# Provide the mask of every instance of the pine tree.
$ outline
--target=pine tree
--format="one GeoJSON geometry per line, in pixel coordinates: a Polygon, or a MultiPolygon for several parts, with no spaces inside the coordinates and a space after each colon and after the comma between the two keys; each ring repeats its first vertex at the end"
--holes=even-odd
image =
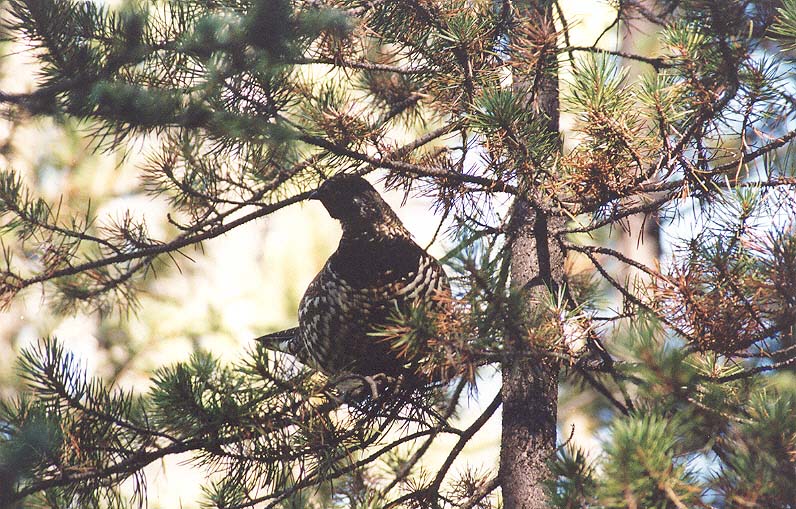
{"type": "Polygon", "coordinates": [[[137,219],[102,224],[87,206],[80,218],[66,218],[10,167],[0,172],[0,220],[4,260],[0,275],[0,299],[4,305],[35,288],[59,311],[131,312],[145,279],[163,265],[191,263],[180,257],[190,247],[217,241],[224,233],[306,199],[325,178],[339,172],[374,175],[388,187],[433,197],[451,247],[445,258],[456,295],[447,313],[397,313],[391,326],[377,332],[404,348],[429,340],[440,354],[429,368],[458,373],[451,382],[349,395],[339,382],[256,344],[230,366],[205,351],[153,374],[151,391],[135,394],[88,376],[80,361],[55,338],[44,338],[17,360],[25,391],[0,403],[0,507],[126,507],[146,504],[145,467],[171,455],[191,453],[196,466],[214,474],[203,489],[208,507],[448,507],[565,508],[791,508],[796,500],[796,166],[793,158],[796,115],[796,0],[701,0],[617,1],[615,20],[591,46],[570,43],[577,30],[558,1],[426,0],[131,1],[116,7],[74,0],[10,0],[2,17],[11,39],[24,41],[42,66],[36,91],[23,94],[0,93],[3,115],[77,119],[93,129],[88,134],[98,150],[124,151],[135,136],[147,135],[161,143],[141,172],[141,191],[168,200],[172,236],[158,239],[137,219]],[[659,221],[672,252],[654,264],[614,247],[607,236],[641,214],[659,221]],[[597,424],[602,454],[589,456],[558,426],[558,394],[581,395],[597,424]],[[503,423],[499,465],[487,472],[451,468],[464,447],[500,409],[503,423]],[[451,423],[467,394],[478,389],[477,370],[489,364],[501,370],[502,389],[480,416],[459,429],[451,423]],[[605,48],[603,39],[612,28],[631,29],[639,18],[658,29],[655,54],[605,48]],[[439,469],[419,467],[431,444],[447,434],[455,439],[439,469]]]}

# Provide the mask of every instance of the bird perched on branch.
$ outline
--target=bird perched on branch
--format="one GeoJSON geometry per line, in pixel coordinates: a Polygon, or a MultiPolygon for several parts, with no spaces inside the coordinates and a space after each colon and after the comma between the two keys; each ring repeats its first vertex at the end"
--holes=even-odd
{"type": "Polygon", "coordinates": [[[327,180],[309,198],[321,201],[331,217],[340,221],[343,232],[339,245],[306,290],[298,309],[299,327],[257,338],[282,351],[286,351],[329,375],[345,373],[367,376],[383,373],[395,377],[406,374],[413,375],[424,353],[422,345],[415,345],[409,355],[402,355],[388,337],[380,337],[372,332],[388,325],[391,314],[418,304],[441,310],[450,299],[450,288],[444,271],[439,262],[413,241],[410,234],[390,207],[364,178],[353,175],[338,175],[327,180]]]}

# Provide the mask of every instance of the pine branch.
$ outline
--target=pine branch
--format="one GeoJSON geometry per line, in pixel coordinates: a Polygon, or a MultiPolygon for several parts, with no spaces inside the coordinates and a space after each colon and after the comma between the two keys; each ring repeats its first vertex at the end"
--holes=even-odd
{"type": "Polygon", "coordinates": [[[751,378],[755,375],[765,372],[779,370],[796,365],[796,356],[795,356],[774,363],[762,365],[743,371],[724,376],[712,378],[708,378],[709,380],[721,383],[751,378]]]}
{"type": "Polygon", "coordinates": [[[621,294],[625,300],[654,315],[682,337],[691,342],[695,342],[695,339],[666,316],[662,316],[652,305],[644,302],[609,274],[603,266],[589,250],[580,251],[587,256],[595,268],[607,282],[621,294]]]}
{"type": "MultiPolygon", "coordinates": [[[[665,12],[660,15],[653,12],[644,4],[636,0],[623,0],[620,8],[629,7],[635,10],[650,22],[660,26],[665,26],[670,23],[666,19],[667,14],[668,16],[672,12],[665,12]]],[[[676,9],[676,4],[674,2],[670,10],[676,9]]]]}
{"type": "Polygon", "coordinates": [[[625,416],[630,415],[630,408],[618,400],[606,387],[587,371],[584,369],[579,369],[580,374],[586,382],[605,398],[617,409],[625,416]]]}
{"type": "Polygon", "coordinates": [[[439,496],[440,488],[448,471],[465,446],[469,443],[472,438],[486,423],[491,418],[502,403],[501,395],[498,394],[476,420],[467,428],[462,432],[458,440],[446,458],[442,466],[438,471],[433,481],[423,489],[406,494],[391,501],[384,506],[384,509],[388,509],[399,506],[406,503],[411,500],[415,500],[420,502],[429,501],[434,504],[435,497],[439,496]]]}
{"type": "MultiPolygon", "coordinates": [[[[439,433],[444,427],[441,425],[430,430],[429,436],[423,444],[417,448],[410,458],[402,464],[400,468],[387,486],[381,490],[382,497],[387,494],[407,477],[418,461],[420,461],[434,441],[439,433]]],[[[462,391],[467,384],[467,380],[463,378],[457,385],[454,391],[449,404],[442,416],[441,423],[445,422],[450,418],[458,404],[462,391]]]]}
{"type": "MultiPolygon", "coordinates": [[[[51,489],[88,481],[94,482],[131,475],[152,463],[161,460],[167,456],[189,452],[201,452],[213,454],[220,452],[222,446],[234,444],[239,441],[248,439],[248,432],[244,430],[241,435],[232,435],[224,437],[202,436],[185,440],[165,435],[173,443],[167,446],[149,449],[142,447],[121,461],[98,469],[91,469],[78,472],[69,472],[48,479],[32,482],[9,497],[11,502],[22,500],[32,494],[51,489]]],[[[275,415],[267,421],[267,431],[271,434],[288,428],[306,420],[306,416],[293,419],[289,413],[306,411],[316,415],[326,414],[338,408],[342,403],[332,398],[326,402],[301,410],[307,404],[301,401],[293,409],[283,409],[284,413],[275,415]]],[[[294,458],[300,458],[303,453],[298,453],[294,458]]],[[[283,458],[289,460],[290,454],[283,458]]]]}
{"type": "Polygon", "coordinates": [[[439,178],[446,182],[468,183],[480,185],[485,191],[493,192],[501,192],[511,194],[518,194],[517,188],[504,182],[474,175],[453,172],[430,167],[426,167],[390,158],[389,154],[385,157],[378,158],[363,154],[347,148],[339,146],[320,137],[305,134],[298,137],[301,141],[324,149],[334,154],[347,157],[357,161],[368,163],[375,167],[389,169],[402,174],[417,176],[439,178]]]}
{"type": "Polygon", "coordinates": [[[596,253],[610,256],[622,262],[643,272],[651,277],[653,281],[667,281],[668,277],[656,270],[632,259],[613,249],[600,246],[579,245],[573,243],[565,242],[564,244],[567,250],[570,250],[583,253],[596,253]]]}
{"type": "Polygon", "coordinates": [[[585,46],[567,46],[559,49],[560,52],[583,52],[606,55],[617,56],[629,60],[641,62],[650,65],[657,71],[664,69],[676,67],[675,65],[664,58],[655,58],[638,55],[616,50],[609,50],[593,46],[589,47],[585,46]]]}
{"type": "Polygon", "coordinates": [[[389,72],[401,75],[421,75],[430,73],[431,69],[417,68],[408,68],[368,61],[356,61],[342,60],[331,58],[320,57],[316,58],[301,58],[288,61],[287,63],[299,65],[311,65],[315,64],[322,65],[329,65],[334,67],[373,71],[389,72]]]}
{"type": "Polygon", "coordinates": [[[500,486],[500,480],[499,476],[495,476],[481,485],[475,494],[463,504],[459,505],[459,509],[471,509],[488,496],[500,486]]]}
{"type": "MultiPolygon", "coordinates": [[[[311,192],[307,191],[269,205],[263,205],[257,210],[224,224],[220,221],[223,217],[214,219],[213,223],[221,223],[220,225],[201,231],[189,231],[168,242],[137,250],[91,261],[46,273],[41,275],[19,280],[17,290],[36,284],[112,265],[139,259],[150,259],[157,255],[178,251],[183,248],[221,235],[243,224],[268,215],[287,206],[307,199],[311,192]]],[[[146,263],[140,263],[136,270],[145,267],[146,263]]],[[[238,210],[233,210],[224,214],[225,217],[238,210]]]]}
{"type": "MultiPolygon", "coordinates": [[[[370,465],[397,447],[440,432],[460,435],[461,431],[446,426],[433,428],[412,433],[393,441],[361,459],[352,462],[343,468],[330,472],[322,472],[318,470],[309,473],[297,483],[285,489],[252,499],[245,504],[230,507],[229,509],[240,509],[261,503],[268,502],[267,509],[278,506],[290,497],[305,489],[332,481],[366,466],[370,465]]],[[[349,456],[340,456],[337,460],[344,460],[349,456]]]]}

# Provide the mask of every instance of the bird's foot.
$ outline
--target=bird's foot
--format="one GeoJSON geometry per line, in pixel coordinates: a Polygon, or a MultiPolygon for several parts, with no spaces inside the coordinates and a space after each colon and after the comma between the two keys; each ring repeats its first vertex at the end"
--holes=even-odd
{"type": "Polygon", "coordinates": [[[341,393],[344,401],[360,402],[368,398],[375,401],[386,394],[385,388],[388,388],[395,379],[382,373],[371,375],[347,374],[335,380],[334,384],[341,393]]]}

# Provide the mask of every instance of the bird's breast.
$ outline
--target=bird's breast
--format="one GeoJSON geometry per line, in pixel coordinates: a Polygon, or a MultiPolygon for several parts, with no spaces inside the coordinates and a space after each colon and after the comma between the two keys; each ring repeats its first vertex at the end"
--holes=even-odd
{"type": "Polygon", "coordinates": [[[407,360],[396,358],[389,345],[370,333],[388,324],[390,315],[414,302],[429,299],[437,293],[449,291],[446,277],[439,263],[407,237],[406,239],[373,239],[357,242],[343,242],[309,286],[300,304],[299,313],[300,336],[308,351],[317,364],[330,373],[346,370],[357,372],[398,372],[407,360]]]}

